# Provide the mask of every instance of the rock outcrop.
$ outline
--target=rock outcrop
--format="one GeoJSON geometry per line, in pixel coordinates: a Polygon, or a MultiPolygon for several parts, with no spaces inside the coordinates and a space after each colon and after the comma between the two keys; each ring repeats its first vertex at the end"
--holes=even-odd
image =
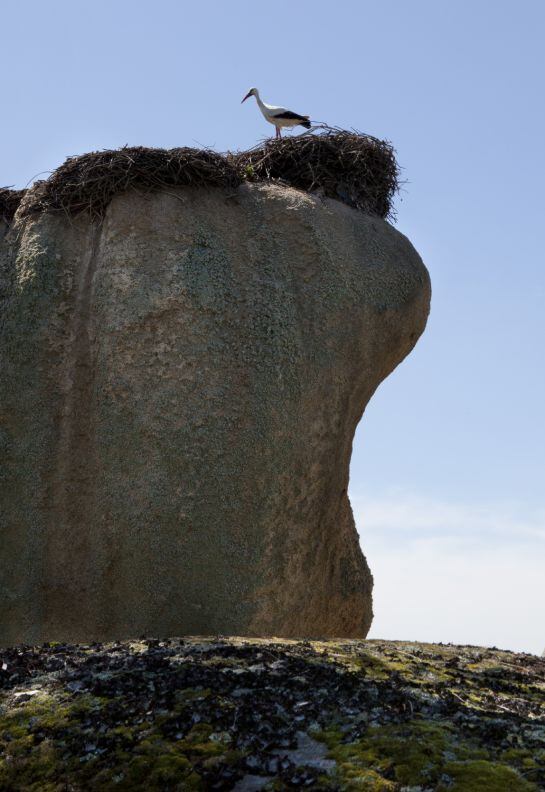
{"type": "Polygon", "coordinates": [[[160,792],[167,790],[311,790],[389,792],[537,792],[545,787],[545,661],[535,656],[477,647],[382,641],[303,642],[232,639],[150,639],[90,645],[47,644],[41,647],[13,647],[0,653],[0,789],[5,790],[108,790],[160,792]]]}
{"type": "Polygon", "coordinates": [[[117,639],[147,633],[365,637],[371,620],[371,576],[360,549],[347,493],[352,437],[368,401],[378,385],[411,350],[425,326],[431,296],[427,271],[408,240],[383,220],[362,214],[340,203],[276,185],[246,184],[230,195],[221,189],[178,188],[150,195],[134,192],[116,195],[102,221],[44,213],[17,219],[2,243],[0,279],[4,294],[0,334],[1,377],[0,390],[1,507],[0,525],[0,634],[3,645],[23,641],[117,639]]]}

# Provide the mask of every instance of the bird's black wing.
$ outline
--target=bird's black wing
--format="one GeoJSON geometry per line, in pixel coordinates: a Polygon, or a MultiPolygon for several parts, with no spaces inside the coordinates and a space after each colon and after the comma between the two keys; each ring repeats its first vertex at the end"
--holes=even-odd
{"type": "Polygon", "coordinates": [[[288,120],[297,120],[303,122],[310,120],[308,116],[303,116],[294,112],[285,110],[271,117],[281,120],[283,119],[288,120]]]}

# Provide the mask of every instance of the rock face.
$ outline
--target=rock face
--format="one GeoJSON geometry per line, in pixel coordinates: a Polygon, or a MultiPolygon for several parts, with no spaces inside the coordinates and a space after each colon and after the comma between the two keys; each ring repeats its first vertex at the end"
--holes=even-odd
{"type": "Polygon", "coordinates": [[[3,643],[124,638],[143,634],[222,634],[297,636],[365,636],[371,621],[371,576],[359,545],[347,493],[351,445],[356,426],[375,388],[411,350],[425,326],[431,296],[427,271],[409,241],[384,221],[287,187],[245,184],[231,197],[219,189],[180,189],[149,195],[128,192],[113,199],[102,222],[47,214],[17,220],[1,245],[0,283],[4,293],[0,339],[2,374],[0,388],[1,511],[0,520],[0,635],[3,643]]]}

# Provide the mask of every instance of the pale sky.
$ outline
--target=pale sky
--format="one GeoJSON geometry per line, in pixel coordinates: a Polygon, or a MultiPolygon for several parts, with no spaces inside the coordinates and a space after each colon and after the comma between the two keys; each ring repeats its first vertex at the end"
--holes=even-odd
{"type": "Polygon", "coordinates": [[[239,103],[250,86],[259,86],[264,99],[334,125],[362,130],[393,141],[407,183],[397,202],[397,227],[414,242],[430,271],[433,287],[432,314],[425,334],[412,354],[377,391],[366,412],[355,440],[350,489],[357,524],[376,582],[374,637],[470,642],[541,653],[545,646],[543,566],[545,558],[545,379],[543,361],[545,279],[543,245],[545,150],[544,76],[545,4],[542,0],[422,0],[358,1],[174,2],[29,0],[2,8],[2,123],[0,129],[0,184],[21,187],[62,163],[66,156],[125,144],[155,146],[207,145],[220,150],[248,148],[270,132],[253,102],[239,103]]]}

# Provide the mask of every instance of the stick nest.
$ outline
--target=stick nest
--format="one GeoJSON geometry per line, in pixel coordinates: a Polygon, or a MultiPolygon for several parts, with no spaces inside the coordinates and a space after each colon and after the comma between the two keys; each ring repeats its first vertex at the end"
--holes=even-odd
{"type": "Polygon", "coordinates": [[[240,170],[247,179],[257,181],[280,181],[309,192],[317,192],[341,201],[364,212],[382,217],[392,217],[392,200],[399,187],[399,170],[391,144],[373,137],[355,132],[323,127],[320,134],[308,133],[295,137],[267,141],[264,145],[236,155],[235,159],[240,170]]]}
{"type": "Polygon", "coordinates": [[[22,208],[23,216],[39,212],[62,211],[71,215],[84,211],[95,217],[102,217],[113,196],[130,189],[152,192],[180,186],[234,186],[238,180],[237,173],[227,158],[215,152],[190,148],[162,149],[153,149],[142,147],[125,147],[118,150],[109,150],[71,157],[45,181],[39,182],[29,194],[22,208]]]}
{"type": "Polygon", "coordinates": [[[24,200],[20,210],[22,216],[43,212],[61,212],[71,215],[86,212],[96,218],[102,217],[113,196],[118,193],[133,189],[150,192],[183,186],[220,187],[233,190],[243,182],[277,182],[339,200],[359,210],[385,218],[393,216],[392,201],[399,186],[399,172],[392,144],[357,132],[316,126],[312,131],[298,136],[266,141],[249,151],[221,154],[206,149],[178,148],[168,150],[133,147],[89,153],[81,156],[71,157],[46,180],[38,182],[28,191],[0,190],[0,213],[4,206],[6,219],[10,219],[24,195],[24,200]]]}
{"type": "Polygon", "coordinates": [[[11,222],[25,194],[26,190],[14,190],[10,188],[0,188],[0,220],[4,220],[7,224],[11,222]]]}

